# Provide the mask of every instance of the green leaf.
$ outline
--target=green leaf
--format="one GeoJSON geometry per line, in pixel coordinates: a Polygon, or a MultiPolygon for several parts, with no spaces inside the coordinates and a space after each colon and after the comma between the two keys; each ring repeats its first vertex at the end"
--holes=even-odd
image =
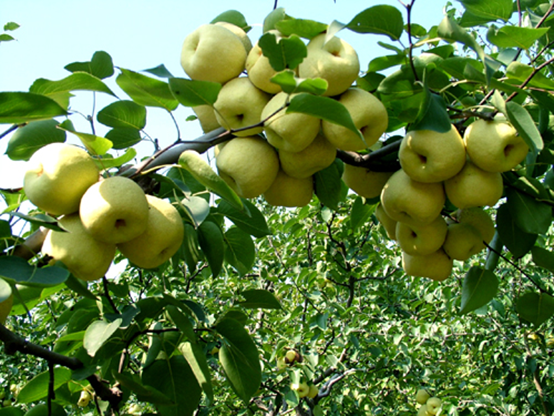
{"type": "Polygon", "coordinates": [[[475,51],[484,63],[485,57],[484,52],[482,48],[479,44],[466,30],[461,27],[450,17],[446,16],[441,22],[437,28],[437,32],[438,36],[446,40],[451,41],[456,41],[462,43],[475,51]]]}
{"type": "Polygon", "coordinates": [[[185,210],[188,216],[191,220],[193,224],[196,228],[206,219],[210,212],[210,207],[207,201],[203,198],[195,196],[192,196],[181,201],[181,205],[185,210]]]}
{"type": "Polygon", "coordinates": [[[191,173],[194,178],[208,189],[221,197],[234,207],[241,209],[243,208],[243,204],[240,198],[218,174],[213,170],[205,159],[201,157],[198,152],[191,150],[186,150],[179,156],[179,165],[184,169],[191,173]]]}
{"type": "Polygon", "coordinates": [[[123,149],[132,150],[130,149],[126,149],[138,143],[142,140],[139,130],[132,128],[127,128],[117,127],[112,129],[106,133],[105,138],[109,140],[112,144],[113,149],[123,149]]]}
{"type": "MultiPolygon", "coordinates": [[[[191,322],[187,316],[179,310],[177,306],[171,305],[167,305],[166,309],[171,319],[177,327],[187,338],[191,342],[196,343],[196,337],[193,326],[191,322]]],[[[181,308],[184,307],[180,304],[181,308]]]]}
{"type": "Polygon", "coordinates": [[[165,66],[165,65],[161,64],[156,67],[144,70],[143,71],[143,72],[147,72],[161,78],[173,78],[173,76],[165,66]]]}
{"type": "Polygon", "coordinates": [[[249,290],[243,291],[239,294],[246,300],[237,302],[241,306],[248,309],[281,309],[282,307],[280,303],[274,295],[274,294],[266,290],[256,289],[249,290]]]}
{"type": "Polygon", "coordinates": [[[382,34],[387,36],[392,40],[398,40],[402,34],[404,29],[404,24],[402,14],[396,7],[385,5],[379,5],[368,8],[356,15],[346,26],[349,30],[359,33],[367,33],[382,34]]]}
{"type": "Polygon", "coordinates": [[[236,227],[232,227],[224,233],[224,240],[226,244],[225,255],[225,260],[229,263],[242,275],[244,275],[250,271],[254,264],[255,258],[255,246],[250,236],[240,229],[236,227]]]}
{"type": "Polygon", "coordinates": [[[512,101],[506,103],[506,114],[509,120],[513,125],[524,140],[533,154],[537,155],[543,148],[544,146],[541,135],[536,126],[536,125],[531,116],[525,108],[518,104],[512,101]]]}
{"type": "MultiPolygon", "coordinates": [[[[12,406],[6,407],[0,408],[0,416],[25,416],[24,411],[20,409],[22,408],[12,406]]],[[[38,414],[35,416],[48,416],[48,412],[47,407],[45,410],[46,412],[42,414],[38,414]]],[[[50,416],[65,416],[65,413],[59,414],[54,413],[50,416]]],[[[2,40],[0,34],[0,41],[2,40]]]]}
{"type": "Polygon", "coordinates": [[[103,156],[103,157],[98,159],[94,159],[95,162],[99,170],[106,170],[114,167],[118,167],[123,165],[129,162],[135,158],[137,154],[136,150],[132,148],[127,148],[125,153],[120,156],[116,158],[103,156]]]}
{"type": "Polygon", "coordinates": [[[3,30],[8,31],[13,31],[19,28],[20,26],[18,23],[14,22],[8,22],[3,26],[3,30]]]}
{"type": "Polygon", "coordinates": [[[67,120],[59,124],[58,128],[64,131],[69,132],[77,136],[90,153],[97,155],[104,155],[107,151],[111,149],[113,145],[111,141],[105,138],[97,136],[93,134],[83,133],[75,131],[74,127],[70,120],[67,120]]]}
{"type": "Polygon", "coordinates": [[[176,109],[179,103],[175,98],[170,89],[168,83],[125,69],[120,68],[121,73],[116,79],[117,84],[138,104],[145,106],[160,107],[168,111],[172,111],[176,109]]]}
{"type": "Polygon", "coordinates": [[[55,120],[51,119],[49,120],[33,121],[23,127],[18,128],[10,138],[6,151],[9,158],[13,160],[28,160],[36,150],[48,144],[58,142],[65,142],[66,138],[66,133],[56,128],[59,123],[55,120]]]}
{"type": "Polygon", "coordinates": [[[328,167],[318,172],[314,175],[315,183],[315,193],[321,202],[326,206],[334,210],[338,210],[338,205],[342,199],[342,188],[343,184],[342,179],[343,167],[340,161],[338,159],[328,167]]]}
{"type": "Polygon", "coordinates": [[[277,29],[276,24],[283,20],[290,19],[290,17],[286,15],[284,8],[280,7],[275,9],[266,16],[263,23],[263,33],[266,33],[271,30],[277,29]]]}
{"type": "Polygon", "coordinates": [[[223,234],[219,226],[210,221],[204,221],[200,226],[198,230],[198,240],[202,251],[205,256],[214,278],[218,276],[221,271],[224,259],[225,249],[223,234]]]}
{"type": "Polygon", "coordinates": [[[131,391],[135,394],[138,400],[159,405],[164,405],[169,406],[174,405],[174,402],[162,392],[154,387],[142,384],[138,376],[132,374],[122,373],[114,373],[115,379],[120,383],[122,387],[131,391]]]}
{"type": "Polygon", "coordinates": [[[288,113],[296,112],[310,115],[345,127],[355,133],[363,140],[361,133],[356,127],[348,110],[339,102],[328,97],[316,96],[310,94],[302,93],[293,97],[286,111],[288,113]]]}
{"type": "Polygon", "coordinates": [[[94,53],[90,62],[76,62],[67,65],[63,68],[73,73],[78,72],[86,72],[100,79],[108,78],[114,74],[114,68],[112,59],[110,55],[103,51],[98,51],[94,53]]]}
{"type": "Polygon", "coordinates": [[[146,109],[144,106],[136,104],[135,102],[127,100],[121,100],[110,104],[98,112],[97,116],[97,120],[104,125],[115,128],[132,128],[138,130],[140,130],[144,128],[146,124],[146,109]]]}
{"type": "Polygon", "coordinates": [[[198,262],[202,259],[202,254],[199,249],[198,234],[197,230],[191,225],[185,222],[185,235],[181,249],[183,253],[184,258],[188,268],[193,272],[196,270],[196,266],[198,262]]]}
{"type": "Polygon", "coordinates": [[[15,40],[16,39],[12,36],[5,33],[1,33],[3,34],[0,34],[0,42],[6,42],[15,40]]]}
{"type": "Polygon", "coordinates": [[[461,314],[466,314],[487,304],[496,296],[498,289],[498,280],[496,276],[492,271],[483,269],[482,267],[473,266],[467,273],[464,278],[462,289],[461,314]]]}
{"type": "Polygon", "coordinates": [[[275,71],[281,71],[287,68],[294,69],[300,64],[307,55],[307,48],[303,41],[298,36],[294,35],[288,38],[283,38],[277,39],[276,35],[272,33],[266,33],[259,39],[258,44],[262,50],[264,56],[266,56],[269,60],[270,64],[275,71]]]}
{"type": "Polygon", "coordinates": [[[0,123],[11,124],[20,124],[37,120],[50,119],[57,116],[66,115],[67,111],[63,108],[55,101],[45,96],[38,94],[22,92],[0,92],[0,123]]]}
{"type": "Polygon", "coordinates": [[[534,69],[530,66],[517,61],[512,61],[506,69],[506,74],[508,78],[516,80],[522,83],[526,81],[530,78],[528,85],[539,88],[544,89],[554,89],[554,81],[546,77],[542,72],[538,72],[533,74],[534,69]],[[532,75],[532,78],[529,77],[532,75]]]}
{"type": "Polygon", "coordinates": [[[550,318],[554,313],[554,298],[548,294],[542,293],[527,292],[518,298],[516,305],[516,309],[521,318],[525,319],[536,326],[540,325],[550,318]]]}
{"type": "Polygon", "coordinates": [[[288,94],[304,92],[317,95],[323,94],[328,89],[328,82],[321,78],[313,78],[303,79],[297,78],[292,70],[287,70],[280,72],[271,78],[271,82],[272,82],[281,86],[282,90],[288,94]]]}
{"type": "Polygon", "coordinates": [[[32,93],[40,94],[48,96],[80,90],[102,92],[114,96],[116,96],[102,80],[86,72],[76,72],[61,80],[57,81],[52,81],[41,78],[36,80],[31,86],[29,91],[32,93]]]}
{"type": "Polygon", "coordinates": [[[375,205],[365,204],[361,197],[357,197],[352,206],[350,217],[350,224],[352,229],[356,230],[367,222],[369,218],[373,213],[375,209],[375,205]]]}
{"type": "Polygon", "coordinates": [[[180,78],[169,78],[169,86],[171,91],[180,104],[190,107],[201,105],[208,105],[213,106],[217,99],[219,92],[222,88],[221,84],[215,82],[192,80],[180,78]]]}
{"type": "Polygon", "coordinates": [[[23,258],[11,256],[2,256],[0,259],[0,277],[2,277],[12,284],[19,283],[24,283],[25,285],[37,287],[46,287],[55,286],[66,281],[70,273],[65,269],[55,266],[39,268],[28,264],[23,258]]]}
{"type": "Polygon", "coordinates": [[[57,231],[68,231],[62,228],[58,222],[55,218],[45,214],[39,214],[29,215],[14,211],[9,213],[10,216],[15,216],[23,219],[31,223],[40,227],[43,227],[57,231]]]}
{"type": "Polygon", "coordinates": [[[548,250],[538,246],[534,246],[531,251],[533,260],[534,263],[538,266],[554,272],[554,252],[548,250]]]}
{"type": "Polygon", "coordinates": [[[183,356],[176,355],[167,360],[157,360],[143,370],[142,379],[143,384],[151,386],[161,391],[171,399],[174,405],[170,406],[159,405],[157,408],[159,416],[192,416],[197,409],[201,398],[201,389],[192,370],[183,356]]]}
{"type": "Polygon", "coordinates": [[[395,55],[388,55],[375,58],[370,62],[368,68],[368,72],[377,72],[394,66],[404,64],[407,58],[404,54],[397,54],[395,55]]]}
{"type": "Polygon", "coordinates": [[[552,221],[552,208],[547,204],[539,201],[509,186],[506,190],[507,202],[512,217],[517,226],[523,231],[530,234],[545,234],[549,228],[552,221]]]}
{"type": "Polygon", "coordinates": [[[233,319],[225,318],[217,323],[216,329],[224,338],[224,342],[219,352],[219,357],[227,378],[238,397],[242,399],[244,403],[248,403],[250,399],[257,391],[261,383],[261,370],[258,351],[252,339],[242,325],[233,319]]]}
{"type": "MultiPolygon", "coordinates": [[[[34,402],[47,397],[50,377],[49,370],[36,376],[22,388],[17,397],[18,403],[24,404],[34,402]]],[[[71,370],[64,367],[56,367],[54,370],[54,390],[55,390],[71,380],[71,370]]]]}
{"type": "Polygon", "coordinates": [[[512,0],[459,0],[464,6],[467,11],[476,16],[486,19],[486,21],[502,20],[506,22],[510,19],[513,11],[513,7],[512,0]]]}
{"type": "Polygon", "coordinates": [[[220,14],[213,19],[210,23],[225,22],[233,24],[241,28],[247,32],[250,28],[243,14],[238,11],[234,10],[229,10],[220,14]]]}
{"type": "Polygon", "coordinates": [[[89,355],[94,357],[96,353],[114,333],[118,330],[123,320],[119,318],[112,322],[108,322],[99,320],[92,323],[86,330],[83,341],[83,345],[89,355]]]}
{"type": "Polygon", "coordinates": [[[223,215],[233,222],[238,227],[249,234],[257,238],[261,238],[272,234],[271,230],[269,229],[265,218],[258,208],[251,202],[246,199],[242,200],[244,208],[243,210],[239,210],[225,200],[223,200],[218,203],[217,212],[223,215]]]}
{"type": "Polygon", "coordinates": [[[446,133],[452,129],[452,125],[448,114],[446,110],[446,105],[442,97],[436,94],[430,92],[428,88],[425,88],[424,96],[425,98],[421,105],[416,119],[409,130],[432,130],[441,133],[446,133]]]}
{"type": "Polygon", "coordinates": [[[507,204],[502,204],[497,210],[496,220],[498,233],[502,242],[509,250],[515,258],[520,258],[531,250],[537,239],[537,234],[530,234],[525,232],[518,227],[514,220],[510,210],[507,204]]]}
{"type": "Polygon", "coordinates": [[[210,372],[205,355],[200,345],[186,342],[179,345],[178,349],[185,358],[196,378],[198,383],[206,394],[210,404],[213,403],[213,391],[211,381],[210,372]]]}
{"type": "Polygon", "coordinates": [[[510,48],[514,47],[516,48],[527,49],[531,48],[536,41],[548,32],[549,28],[531,28],[512,26],[504,26],[498,29],[492,24],[487,33],[487,39],[495,45],[501,48],[510,48]]]}
{"type": "Polygon", "coordinates": [[[275,27],[280,33],[286,36],[296,35],[303,38],[311,39],[327,30],[327,25],[313,20],[305,19],[297,19],[293,18],[291,19],[281,20],[275,23],[275,27]]]}

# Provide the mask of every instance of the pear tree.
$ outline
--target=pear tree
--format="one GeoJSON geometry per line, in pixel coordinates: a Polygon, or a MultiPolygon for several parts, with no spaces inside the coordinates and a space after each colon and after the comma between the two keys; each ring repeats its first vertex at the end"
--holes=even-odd
{"type": "MultiPolygon", "coordinates": [[[[161,416],[218,414],[311,415],[375,414],[380,415],[553,414],[554,402],[550,340],[554,337],[553,171],[554,101],[552,22],[554,6],[545,0],[478,0],[444,4],[444,18],[428,28],[413,21],[413,8],[428,7],[422,0],[372,5],[345,22],[319,22],[317,7],[311,16],[292,17],[276,2],[268,11],[260,38],[251,37],[247,11],[221,10],[185,37],[179,59],[184,72],[173,76],[163,64],[139,71],[118,66],[118,57],[98,50],[88,62],[67,63],[67,77],[57,80],[37,79],[27,91],[0,91],[0,139],[8,142],[5,158],[28,162],[21,189],[0,189],[5,207],[0,216],[0,394],[3,399],[0,416],[157,414],[161,416]],[[166,110],[175,124],[177,137],[157,141],[146,125],[151,110],[166,110]],[[75,129],[75,120],[87,111],[71,105],[76,94],[94,100],[97,93],[112,101],[87,116],[91,130],[75,129]],[[345,33],[376,42],[383,49],[368,62],[342,37],[345,33]],[[179,124],[200,123],[202,137],[182,137],[179,124]],[[150,140],[156,151],[143,155],[139,143],[150,140]],[[175,111],[185,108],[191,116],[178,121],[175,111]]],[[[10,41],[19,24],[6,22],[0,42],[10,41]]]]}

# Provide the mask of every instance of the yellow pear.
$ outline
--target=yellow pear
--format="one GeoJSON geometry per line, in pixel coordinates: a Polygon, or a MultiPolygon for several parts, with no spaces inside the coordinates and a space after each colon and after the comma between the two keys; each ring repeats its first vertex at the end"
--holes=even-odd
{"type": "Polygon", "coordinates": [[[501,173],[485,171],[478,167],[469,159],[467,159],[465,165],[458,174],[444,182],[444,186],[446,194],[451,203],[459,208],[465,208],[483,206],[494,206],[502,196],[503,192],[503,181],[501,173]]]}
{"type": "Polygon", "coordinates": [[[443,245],[443,249],[449,257],[456,260],[465,261],[485,248],[483,241],[483,238],[478,230],[468,223],[452,223],[448,225],[448,231],[443,245]]]}
{"type": "Polygon", "coordinates": [[[180,247],[182,243],[184,235],[184,226],[180,215],[176,208],[170,203],[164,200],[150,195],[146,196],[149,206],[149,210],[146,229],[145,232],[134,239],[117,245],[121,253],[132,263],[139,267],[148,269],[157,267],[164,263],[174,255],[180,247]]]}
{"type": "Polygon", "coordinates": [[[304,178],[303,179],[291,177],[281,170],[279,170],[276,179],[267,191],[263,195],[265,199],[269,204],[274,206],[295,207],[302,207],[306,205],[311,201],[313,193],[313,181],[312,177],[304,178]]]}
{"type": "Polygon", "coordinates": [[[50,230],[47,234],[42,249],[43,254],[50,256],[56,261],[61,261],[74,276],[85,281],[91,281],[100,279],[105,275],[109,268],[114,257],[116,248],[114,244],[106,243],[97,240],[90,235],[83,226],[78,213],[74,213],[63,217],[58,221],[67,232],[56,231],[50,230]]]}
{"type": "Polygon", "coordinates": [[[412,256],[402,251],[402,266],[406,274],[411,276],[426,277],[436,281],[442,281],[449,277],[451,273],[453,265],[452,258],[451,260],[441,248],[432,254],[421,256],[412,256]]]}
{"type": "Polygon", "coordinates": [[[430,397],[430,394],[424,389],[419,389],[416,394],[416,399],[417,403],[424,405],[430,397]]]}
{"type": "Polygon", "coordinates": [[[397,221],[393,220],[388,216],[380,203],[379,203],[375,210],[375,215],[377,219],[384,228],[389,239],[396,240],[396,229],[397,221]]]}
{"type": "Polygon", "coordinates": [[[181,55],[181,66],[191,79],[224,83],[239,76],[244,69],[247,52],[241,39],[230,30],[221,25],[211,24],[204,24],[188,35],[185,39],[183,43],[181,55]]]}
{"type": "Polygon", "coordinates": [[[388,114],[386,109],[379,99],[370,93],[359,88],[350,88],[340,96],[338,101],[346,107],[350,114],[355,125],[360,131],[364,138],[363,140],[353,132],[345,127],[323,120],[322,125],[323,133],[328,140],[339,149],[349,151],[359,151],[370,147],[375,144],[388,127],[388,114]]]}
{"type": "Polygon", "coordinates": [[[378,197],[387,181],[392,176],[393,172],[376,172],[364,167],[361,167],[345,164],[342,178],[345,184],[357,194],[366,198],[370,199],[378,197]]]}
{"type": "Polygon", "coordinates": [[[215,112],[213,107],[209,105],[200,105],[192,108],[197,117],[200,124],[203,132],[207,133],[216,129],[220,127],[220,125],[216,117],[215,112]]]}
{"type": "Polygon", "coordinates": [[[137,183],[127,177],[115,176],[106,179],[91,186],[83,196],[81,200],[79,213],[84,227],[95,239],[107,243],[117,244],[134,239],[145,231],[148,214],[148,203],[144,192],[137,183]]]}
{"type": "Polygon", "coordinates": [[[459,209],[456,213],[456,217],[459,223],[466,223],[477,229],[481,235],[484,242],[488,244],[492,241],[495,233],[495,225],[488,213],[479,207],[471,207],[473,208],[459,209]]]}
{"type": "Polygon", "coordinates": [[[308,55],[298,67],[299,75],[302,78],[324,78],[328,83],[328,87],[325,96],[335,96],[343,93],[349,88],[358,77],[360,68],[359,60],[356,52],[352,46],[345,41],[335,36],[325,43],[327,34],[323,33],[311,39],[307,46],[308,55]]]}
{"type": "MultiPolygon", "coordinates": [[[[242,77],[233,79],[225,84],[220,91],[217,100],[214,105],[216,119],[219,124],[227,129],[232,130],[243,129],[246,127],[260,124],[262,112],[271,97],[268,94],[255,87],[247,77],[242,77]]],[[[263,127],[260,126],[234,132],[235,136],[248,136],[258,134],[263,131],[263,127]]]]}
{"type": "Polygon", "coordinates": [[[317,386],[313,385],[311,385],[309,391],[307,395],[310,399],[314,399],[319,394],[319,390],[317,386]]]}
{"type": "Polygon", "coordinates": [[[279,170],[279,158],[274,148],[268,143],[260,137],[255,136],[253,137],[237,137],[230,141],[221,148],[216,158],[216,164],[219,174],[239,196],[246,198],[254,198],[259,196],[266,192],[275,180],[279,170]]]}
{"type": "Polygon", "coordinates": [[[416,416],[430,416],[430,415],[427,410],[428,410],[426,404],[423,404],[418,410],[418,415],[416,416]]]}
{"type": "Polygon", "coordinates": [[[442,400],[436,397],[432,397],[427,400],[426,404],[427,408],[427,412],[432,416],[436,415],[441,407],[442,405],[442,400]]]}
{"type": "Polygon", "coordinates": [[[432,253],[441,248],[445,240],[447,232],[447,224],[443,217],[439,215],[435,220],[428,225],[418,227],[399,222],[396,224],[396,239],[401,249],[408,254],[413,255],[427,255],[432,253]]]}
{"type": "Polygon", "coordinates": [[[263,110],[261,116],[262,120],[266,120],[264,124],[264,129],[269,143],[280,150],[284,150],[290,152],[299,152],[303,150],[313,141],[320,131],[321,119],[302,113],[286,113],[285,105],[288,99],[294,98],[294,94],[290,97],[284,91],[275,95],[268,103],[263,110]]]}
{"type": "Polygon", "coordinates": [[[388,216],[397,221],[416,226],[420,226],[429,224],[435,220],[440,213],[445,203],[445,196],[442,183],[426,183],[418,182],[412,179],[405,173],[403,169],[400,169],[391,176],[383,188],[381,195],[381,203],[388,216]]]}
{"type": "Polygon", "coordinates": [[[35,206],[52,215],[61,215],[73,213],[78,211],[81,198],[87,189],[93,184],[99,180],[99,172],[93,160],[87,152],[79,147],[63,143],[52,143],[37,150],[30,159],[28,169],[25,174],[23,187],[28,198],[35,206]]]}
{"type": "Polygon", "coordinates": [[[336,158],[336,150],[321,133],[316,136],[316,137],[306,148],[299,152],[291,152],[284,150],[279,150],[279,157],[282,170],[288,175],[299,179],[309,178],[317,172],[326,168],[332,164],[336,158]]]}
{"type": "Polygon", "coordinates": [[[462,169],[465,163],[466,159],[465,147],[462,138],[455,127],[453,125],[447,133],[440,133],[429,130],[415,130],[408,132],[402,141],[399,151],[399,160],[402,167],[407,174],[414,180],[427,183],[436,182],[441,182],[454,176],[462,169]]]}
{"type": "Polygon", "coordinates": [[[512,125],[501,118],[497,118],[491,121],[481,119],[477,120],[469,125],[464,134],[464,140],[468,154],[472,161],[480,168],[486,171],[493,172],[505,172],[511,170],[524,160],[529,150],[528,146],[512,125]]]}
{"type": "MultiPolygon", "coordinates": [[[[277,84],[270,81],[272,77],[278,73],[276,72],[271,65],[268,58],[264,56],[261,48],[257,42],[247,56],[245,67],[249,78],[256,87],[270,94],[276,94],[281,92],[281,87],[277,84]]],[[[281,35],[276,31],[270,31],[279,37],[281,35]]]]}
{"type": "Polygon", "coordinates": [[[13,304],[13,294],[10,295],[10,296],[1,302],[0,303],[0,324],[4,325],[11,311],[13,304]]]}
{"type": "Polygon", "coordinates": [[[301,398],[305,397],[309,394],[310,388],[307,383],[303,381],[303,382],[291,384],[291,390],[296,391],[298,394],[299,398],[301,398]]]}
{"type": "Polygon", "coordinates": [[[247,54],[249,53],[252,48],[252,44],[250,39],[245,31],[240,27],[228,22],[220,21],[215,23],[215,24],[223,27],[229,30],[239,37],[244,47],[247,54]]]}

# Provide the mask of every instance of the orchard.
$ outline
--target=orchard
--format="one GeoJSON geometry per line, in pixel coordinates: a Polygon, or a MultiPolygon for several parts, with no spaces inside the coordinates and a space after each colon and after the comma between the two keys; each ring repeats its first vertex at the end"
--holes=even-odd
{"type": "MultiPolygon", "coordinates": [[[[414,20],[413,10],[430,6],[414,1],[371,5],[345,21],[319,22],[317,7],[311,16],[292,16],[275,1],[262,22],[250,22],[247,10],[213,10],[213,20],[202,22],[182,39],[179,75],[156,63],[148,70],[122,68],[108,51],[97,50],[88,61],[68,62],[62,79],[37,78],[27,91],[0,91],[0,139],[7,146],[2,159],[24,164],[18,187],[0,189],[4,207],[0,215],[0,416],[85,415],[461,415],[551,415],[554,411],[554,259],[552,226],[554,201],[554,5],[545,0],[466,0],[444,4],[442,20],[426,26],[414,20]],[[161,137],[146,125],[152,111],[166,111],[177,137],[161,137]],[[369,61],[344,38],[377,39],[377,56],[369,61]],[[107,105],[76,108],[76,98],[99,96],[110,99],[107,105]],[[204,134],[185,138],[183,125],[195,122],[204,134]],[[253,23],[262,25],[261,36],[251,36],[253,23]]],[[[23,27],[12,21],[4,23],[0,47],[15,39],[23,27]]]]}

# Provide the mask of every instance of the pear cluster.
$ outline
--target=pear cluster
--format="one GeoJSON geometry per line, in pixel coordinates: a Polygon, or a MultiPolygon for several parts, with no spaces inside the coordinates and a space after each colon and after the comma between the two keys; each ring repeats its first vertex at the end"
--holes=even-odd
{"type": "Polygon", "coordinates": [[[129,178],[118,176],[102,178],[95,162],[86,151],[76,146],[63,143],[54,143],[40,148],[31,158],[24,179],[24,190],[30,201],[41,210],[58,217],[58,222],[63,231],[48,230],[41,252],[56,261],[61,261],[75,277],[85,281],[92,281],[102,278],[108,270],[118,249],[132,263],[141,268],[154,268],[168,260],[180,247],[184,234],[184,227],[179,213],[175,207],[167,201],[145,194],[141,187],[129,178]]]}
{"type": "MultiPolygon", "coordinates": [[[[182,46],[181,65],[190,79],[216,82],[223,84],[214,106],[204,105],[192,107],[205,133],[220,127],[232,130],[236,138],[217,148],[216,163],[219,175],[243,198],[255,198],[262,195],[268,203],[275,206],[298,207],[308,205],[313,195],[313,175],[331,165],[335,161],[337,149],[356,151],[365,149],[375,144],[388,126],[387,111],[383,104],[369,92],[351,85],[358,79],[360,65],[356,51],[346,42],[336,36],[326,41],[324,32],[307,41],[307,55],[293,72],[299,78],[321,78],[329,85],[323,95],[337,100],[345,106],[359,131],[359,135],[339,125],[302,113],[286,113],[286,106],[295,95],[285,93],[278,84],[271,81],[279,72],[275,70],[257,42],[253,45],[244,30],[229,23],[219,22],[201,26],[186,37],[182,46]]],[[[272,30],[277,43],[287,38],[282,33],[272,30]]]]}
{"type": "Polygon", "coordinates": [[[416,400],[421,406],[418,411],[418,416],[434,416],[441,413],[439,413],[442,407],[442,400],[437,397],[431,397],[427,390],[423,389],[419,389],[416,395],[416,400]]]}
{"type": "Polygon", "coordinates": [[[376,216],[384,227],[389,238],[396,241],[402,250],[402,265],[407,275],[426,277],[441,282],[451,274],[454,260],[465,261],[485,248],[495,235],[494,223],[482,207],[494,206],[503,195],[503,183],[501,173],[515,168],[527,155],[529,148],[510,123],[503,119],[485,120],[480,119],[470,124],[462,137],[453,125],[449,131],[442,133],[425,130],[409,131],[402,140],[398,154],[401,169],[391,174],[374,175],[365,169],[359,172],[347,167],[345,174],[349,182],[365,189],[372,188],[372,195],[380,195],[380,203],[375,212],[376,216]],[[447,200],[459,210],[446,216],[442,215],[447,200]],[[387,180],[384,175],[391,175],[387,180]]]}

